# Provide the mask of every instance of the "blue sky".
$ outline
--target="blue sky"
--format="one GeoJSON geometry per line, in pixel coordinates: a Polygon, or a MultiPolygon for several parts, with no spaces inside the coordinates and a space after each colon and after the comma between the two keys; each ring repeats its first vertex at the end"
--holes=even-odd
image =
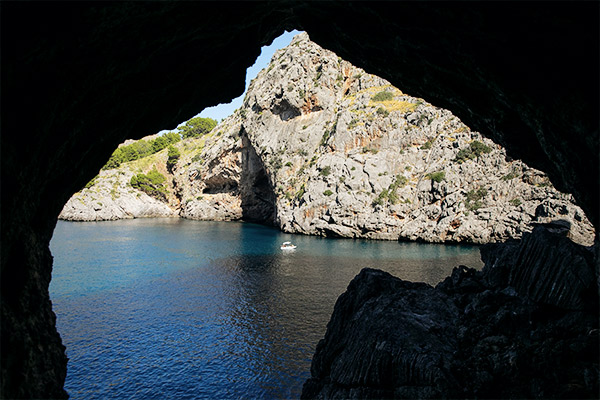
{"type": "Polygon", "coordinates": [[[235,110],[241,106],[250,82],[261,70],[267,66],[275,51],[289,45],[293,37],[302,32],[295,30],[291,32],[286,32],[274,40],[271,45],[262,47],[262,50],[260,55],[252,66],[247,69],[245,90],[242,95],[234,99],[229,103],[206,108],[196,116],[213,118],[220,122],[223,119],[232,114],[235,110]]]}

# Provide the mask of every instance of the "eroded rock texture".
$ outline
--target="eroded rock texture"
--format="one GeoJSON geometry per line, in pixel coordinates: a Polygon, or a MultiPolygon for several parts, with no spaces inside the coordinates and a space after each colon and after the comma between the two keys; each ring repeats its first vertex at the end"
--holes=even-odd
{"type": "Polygon", "coordinates": [[[340,237],[437,242],[487,243],[519,238],[536,223],[560,219],[570,222],[569,236],[580,244],[591,245],[594,241],[594,229],[570,195],[558,192],[549,182],[545,174],[507,156],[504,148],[468,128],[450,112],[404,93],[382,78],[367,73],[311,41],[306,33],[301,33],[285,48],[275,52],[270,62],[251,83],[242,106],[203,137],[185,139],[175,145],[182,154],[173,170],[165,168],[167,149],[141,160],[125,163],[111,173],[103,171],[90,187],[78,192],[67,202],[59,218],[73,220],[90,220],[153,216],[152,212],[204,220],[242,219],[273,224],[287,232],[340,237]],[[166,174],[170,195],[162,199],[172,207],[159,208],[160,202],[125,185],[135,170],[147,172],[155,168],[166,174]]]}
{"type": "MultiPolygon", "coordinates": [[[[100,221],[133,218],[172,217],[177,215],[175,211],[168,206],[167,199],[164,201],[154,198],[143,192],[132,188],[130,182],[134,172],[129,169],[122,168],[118,170],[100,171],[94,185],[71,198],[64,207],[59,217],[64,220],[75,221],[100,221]]],[[[164,168],[166,160],[161,164],[164,168]]],[[[169,196],[173,201],[173,196],[169,196]]]]}
{"type": "Polygon", "coordinates": [[[449,362],[456,347],[459,311],[450,297],[426,284],[405,282],[379,270],[364,269],[350,284],[347,290],[338,300],[324,340],[318,344],[311,370],[313,378],[305,384],[303,394],[305,398],[385,398],[393,397],[422,398],[439,397],[446,393],[456,392],[458,388],[455,379],[451,376],[449,362]]]}
{"type": "MultiPolygon", "coordinates": [[[[231,118],[239,120],[248,142],[256,151],[268,178],[276,207],[276,223],[283,231],[326,236],[438,242],[464,242],[485,243],[517,238],[531,229],[531,223],[561,218],[571,221],[571,236],[588,246],[594,242],[593,229],[576,205],[550,185],[545,175],[521,162],[510,159],[503,148],[470,129],[451,113],[412,96],[384,79],[366,72],[311,41],[305,32],[294,38],[289,46],[276,52],[270,63],[251,83],[241,109],[231,118]]],[[[237,135],[237,130],[223,129],[224,136],[237,135]]]]}
{"type": "Polygon", "coordinates": [[[70,196],[90,181],[120,142],[174,126],[207,106],[232,99],[243,91],[245,70],[256,59],[261,47],[286,29],[298,28],[308,31],[315,42],[416,96],[453,111],[464,123],[508,148],[508,154],[546,172],[560,191],[572,193],[598,231],[598,3],[507,4],[355,3],[270,2],[266,3],[31,3],[3,2],[2,7],[2,213],[1,296],[2,304],[1,393],[2,397],[64,397],[63,384],[67,362],[55,326],[47,289],[52,267],[48,246],[58,214],[70,196]]]}
{"type": "Polygon", "coordinates": [[[482,247],[482,258],[485,264],[484,274],[489,285],[495,287],[512,286],[521,296],[526,296],[534,301],[570,310],[584,310],[594,309],[598,301],[598,287],[592,284],[598,277],[597,250],[598,246],[590,248],[576,245],[564,235],[569,229],[568,224],[561,224],[557,222],[537,228],[534,233],[525,235],[522,242],[511,242],[495,246],[491,245],[482,247]]]}
{"type": "Polygon", "coordinates": [[[598,294],[595,279],[597,272],[592,249],[576,245],[564,237],[564,232],[552,232],[547,226],[538,226],[520,242],[509,245],[489,245],[484,253],[485,267],[481,273],[463,266],[455,268],[451,276],[434,288],[425,284],[405,282],[379,270],[364,269],[350,284],[346,292],[338,299],[324,339],[318,344],[311,368],[312,378],[305,383],[302,397],[308,398],[594,398],[598,392],[598,294]],[[539,259],[513,255],[538,254],[541,248],[547,249],[539,259]],[[563,274],[576,278],[566,284],[563,274]],[[577,260],[566,266],[565,260],[577,260]],[[557,275],[557,264],[563,267],[557,275]]]}

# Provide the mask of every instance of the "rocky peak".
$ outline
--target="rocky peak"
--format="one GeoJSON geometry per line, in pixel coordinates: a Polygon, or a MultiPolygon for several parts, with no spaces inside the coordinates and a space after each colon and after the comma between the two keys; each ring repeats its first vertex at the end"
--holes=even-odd
{"type": "Polygon", "coordinates": [[[220,124],[198,144],[193,138],[177,144],[184,152],[171,179],[180,201],[173,211],[186,218],[231,220],[242,219],[273,223],[284,231],[318,235],[375,239],[486,243],[520,237],[537,223],[561,219],[570,221],[570,238],[587,245],[593,242],[594,230],[570,195],[563,194],[552,188],[545,174],[507,156],[503,148],[470,129],[448,111],[406,94],[383,79],[367,73],[311,41],[305,32],[294,38],[290,45],[274,53],[269,65],[251,82],[242,107],[220,124]]]}
{"type": "Polygon", "coordinates": [[[343,96],[351,95],[360,90],[375,86],[382,86],[390,83],[380,78],[365,74],[363,70],[354,66],[338,57],[335,53],[322,48],[310,40],[308,34],[302,33],[294,37],[289,46],[275,52],[268,67],[259,73],[250,85],[244,104],[244,108],[248,108],[257,113],[267,111],[285,121],[289,121],[297,117],[305,117],[316,112],[333,109],[343,96]]]}
{"type": "Polygon", "coordinates": [[[276,196],[278,225],[285,231],[332,236],[460,242],[464,241],[481,243],[505,240],[531,230],[530,222],[546,222],[560,216],[573,221],[572,237],[590,245],[594,234],[582,211],[572,203],[570,196],[559,193],[551,187],[546,176],[518,161],[509,161],[503,148],[470,129],[448,111],[433,106],[424,100],[409,96],[383,79],[369,74],[310,41],[307,34],[300,34],[286,48],[276,52],[267,68],[252,82],[244,103],[242,124],[265,167],[276,196]]]}

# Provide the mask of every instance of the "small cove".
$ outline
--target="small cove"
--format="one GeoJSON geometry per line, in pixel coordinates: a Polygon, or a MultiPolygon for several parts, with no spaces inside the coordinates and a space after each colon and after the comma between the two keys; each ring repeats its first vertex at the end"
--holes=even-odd
{"type": "Polygon", "coordinates": [[[379,268],[403,279],[438,284],[459,264],[481,268],[478,246],[466,246],[324,238],[286,234],[273,228],[239,222],[205,222],[175,219],[137,219],[94,223],[58,222],[51,244],[54,266],[50,291],[59,330],[69,358],[66,389],[73,399],[174,398],[298,398],[304,381],[310,374],[310,363],[316,344],[323,336],[337,298],[356,274],[364,267],[379,268]],[[278,248],[283,241],[291,241],[299,247],[294,252],[283,252],[278,248]]]}

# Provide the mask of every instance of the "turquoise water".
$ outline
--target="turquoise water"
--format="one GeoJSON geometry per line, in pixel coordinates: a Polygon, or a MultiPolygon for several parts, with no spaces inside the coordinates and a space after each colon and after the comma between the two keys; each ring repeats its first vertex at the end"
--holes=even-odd
{"type": "Polygon", "coordinates": [[[66,388],[72,399],[235,398],[299,398],[302,384],[310,375],[310,362],[318,340],[323,336],[336,300],[354,276],[364,267],[383,269],[403,279],[437,284],[459,264],[480,268],[478,247],[325,238],[286,234],[260,225],[232,222],[205,222],[176,219],[138,219],[109,222],[87,223],[58,222],[51,245],[55,265],[50,290],[58,325],[69,359],[66,388]],[[299,247],[294,251],[280,251],[282,241],[291,241],[299,247]]]}

